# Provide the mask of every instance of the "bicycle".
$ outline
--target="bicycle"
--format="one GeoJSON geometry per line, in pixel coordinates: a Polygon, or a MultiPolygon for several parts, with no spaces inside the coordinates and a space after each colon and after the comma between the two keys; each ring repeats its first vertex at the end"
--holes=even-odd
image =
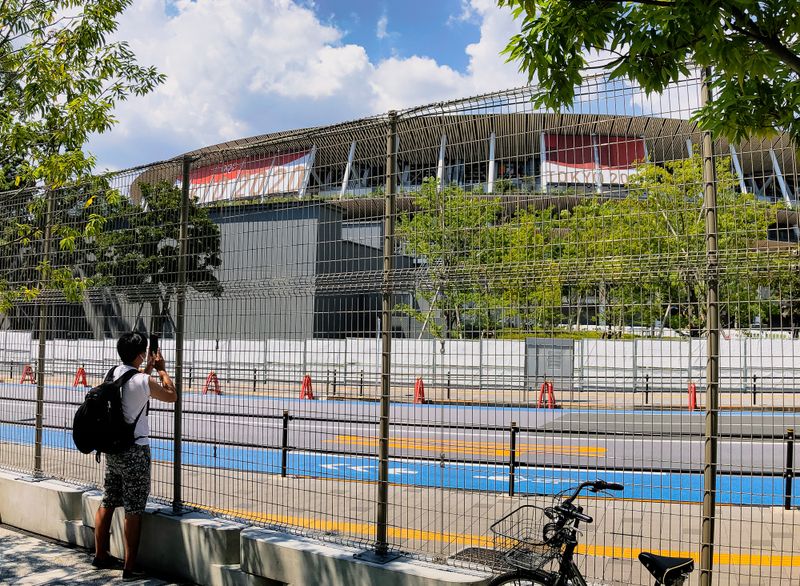
{"type": "MultiPolygon", "coordinates": [[[[581,491],[587,488],[594,493],[602,491],[622,491],[624,485],[597,480],[581,483],[570,496],[555,505],[544,508],[533,505],[523,505],[500,519],[491,525],[492,532],[501,539],[501,543],[510,544],[504,555],[505,560],[513,569],[492,579],[487,586],[588,586],[573,558],[578,541],[577,536],[580,523],[588,524],[593,522],[592,517],[584,513],[583,507],[574,503],[581,491]],[[557,566],[557,570],[545,570],[546,565],[557,566]]],[[[668,557],[641,551],[638,557],[640,561],[656,580],[655,586],[682,586],[695,567],[692,558],[668,557]]]]}

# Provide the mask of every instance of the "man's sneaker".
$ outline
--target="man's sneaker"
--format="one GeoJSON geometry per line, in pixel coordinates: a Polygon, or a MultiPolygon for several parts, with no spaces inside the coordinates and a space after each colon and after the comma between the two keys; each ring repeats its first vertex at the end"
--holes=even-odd
{"type": "Polygon", "coordinates": [[[114,568],[117,563],[115,559],[109,556],[104,558],[99,558],[95,556],[90,564],[97,569],[107,569],[114,568]]]}
{"type": "Polygon", "coordinates": [[[141,571],[135,570],[125,570],[124,568],[122,575],[123,581],[128,582],[134,581],[141,580],[145,579],[147,577],[146,573],[141,571]]]}

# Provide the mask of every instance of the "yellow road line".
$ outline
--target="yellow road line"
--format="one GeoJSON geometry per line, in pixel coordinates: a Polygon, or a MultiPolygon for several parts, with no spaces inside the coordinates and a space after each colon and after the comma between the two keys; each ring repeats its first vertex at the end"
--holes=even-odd
{"type": "MultiPolygon", "coordinates": [[[[511,454],[507,444],[492,442],[478,442],[463,440],[448,440],[436,439],[426,440],[411,438],[390,438],[389,447],[398,450],[412,450],[438,452],[456,452],[461,454],[506,457],[511,454]]],[[[539,444],[521,443],[516,446],[518,455],[529,453],[542,453],[560,455],[603,457],[606,453],[606,448],[593,446],[581,446],[558,444],[539,444]]],[[[379,438],[372,436],[339,435],[332,439],[324,442],[363,447],[376,447],[379,442],[379,438]]]]}
{"type": "MultiPolygon", "coordinates": [[[[358,536],[375,537],[375,526],[371,524],[335,521],[322,519],[312,519],[296,516],[259,513],[233,509],[213,509],[209,507],[198,507],[218,513],[261,523],[304,528],[324,532],[358,536]]],[[[389,527],[387,533],[389,538],[407,540],[443,542],[460,547],[475,547],[494,548],[497,541],[491,536],[427,531],[418,529],[395,527],[389,527]]],[[[719,552],[714,554],[714,563],[720,565],[775,567],[800,567],[800,555],[733,553],[719,552]]],[[[627,548],[615,546],[581,545],[576,548],[577,554],[629,560],[636,559],[643,550],[639,548],[627,548]]],[[[691,551],[659,550],[649,550],[653,553],[664,556],[692,558],[699,563],[699,553],[691,551]]]]}

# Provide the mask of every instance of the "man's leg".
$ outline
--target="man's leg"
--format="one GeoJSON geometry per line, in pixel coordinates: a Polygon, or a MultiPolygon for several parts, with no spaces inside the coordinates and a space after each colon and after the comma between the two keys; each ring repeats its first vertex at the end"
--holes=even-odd
{"type": "Polygon", "coordinates": [[[135,567],[138,551],[141,533],[142,514],[126,514],[124,524],[125,549],[124,562],[124,570],[132,571],[135,567]]]}
{"type": "Polygon", "coordinates": [[[114,512],[114,508],[107,508],[102,506],[98,508],[95,517],[95,556],[97,560],[107,560],[109,557],[110,541],[110,530],[114,512]]]}

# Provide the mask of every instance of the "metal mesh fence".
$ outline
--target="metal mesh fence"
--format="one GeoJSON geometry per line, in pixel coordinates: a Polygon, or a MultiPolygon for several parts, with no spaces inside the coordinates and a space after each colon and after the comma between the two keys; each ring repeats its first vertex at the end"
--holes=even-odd
{"type": "Polygon", "coordinates": [[[561,490],[591,478],[624,483],[623,495],[586,498],[583,506],[596,518],[580,537],[581,571],[594,583],[646,584],[651,580],[635,558],[643,550],[695,558],[718,584],[796,583],[800,578],[792,430],[798,422],[800,299],[796,150],[784,135],[737,144],[707,141],[690,120],[700,101],[701,79],[687,78],[658,97],[602,77],[587,79],[569,113],[535,111],[528,88],[433,105],[338,125],[272,134],[199,150],[177,159],[54,190],[32,187],[1,195],[3,309],[0,377],[0,466],[91,485],[102,484],[102,466],[73,448],[68,430],[84,391],[118,361],[114,340],[128,329],[156,333],[181,394],[176,406],[153,403],[149,416],[154,463],[152,495],[165,502],[386,553],[396,551],[481,570],[490,565],[484,551],[498,545],[488,527],[520,504],[547,505],[561,490]]]}

